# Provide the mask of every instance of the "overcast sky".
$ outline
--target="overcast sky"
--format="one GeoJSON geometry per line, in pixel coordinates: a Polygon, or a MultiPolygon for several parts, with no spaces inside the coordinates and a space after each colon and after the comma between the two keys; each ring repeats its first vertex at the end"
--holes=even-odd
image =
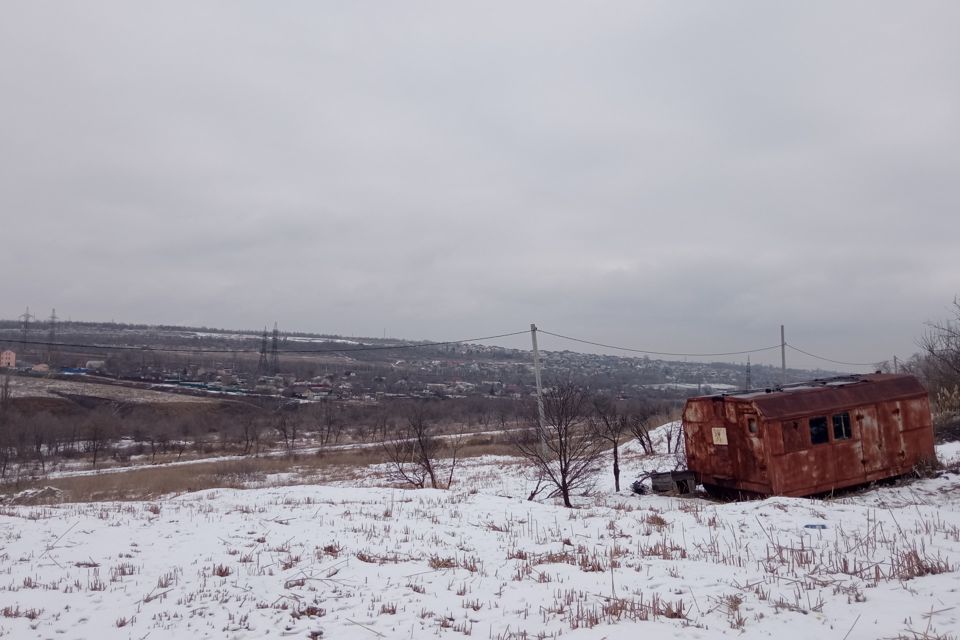
{"type": "MultiPolygon", "coordinates": [[[[30,309],[70,318],[251,328],[278,322],[283,329],[420,339],[454,339],[520,330],[535,322],[545,329],[608,343],[662,351],[717,352],[778,344],[781,322],[792,344],[838,360],[873,361],[912,353],[925,321],[945,318],[960,287],[960,2],[448,2],[29,2],[4,2],[0,30],[0,316],[10,319],[30,309]]],[[[543,335],[546,349],[579,348],[543,335]]],[[[815,366],[818,362],[792,354],[790,365],[815,366]]],[[[779,363],[778,351],[752,359],[779,363]]]]}

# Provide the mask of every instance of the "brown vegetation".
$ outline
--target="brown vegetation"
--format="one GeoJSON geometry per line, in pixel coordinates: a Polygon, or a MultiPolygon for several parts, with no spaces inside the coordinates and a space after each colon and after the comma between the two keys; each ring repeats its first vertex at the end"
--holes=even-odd
{"type": "MultiPolygon", "coordinates": [[[[345,480],[356,477],[363,472],[363,467],[389,462],[379,446],[366,446],[356,448],[333,450],[321,454],[286,457],[277,456],[205,462],[201,461],[175,465],[154,465],[118,472],[103,472],[87,475],[22,481],[17,485],[9,483],[0,490],[17,491],[50,486],[61,490],[65,502],[82,502],[120,500],[148,500],[170,495],[213,488],[243,488],[259,482],[267,482],[272,474],[292,474],[277,483],[302,484],[326,480],[345,480]]],[[[464,439],[458,456],[465,458],[487,455],[507,455],[512,453],[512,447],[504,437],[491,434],[464,439]]]]}

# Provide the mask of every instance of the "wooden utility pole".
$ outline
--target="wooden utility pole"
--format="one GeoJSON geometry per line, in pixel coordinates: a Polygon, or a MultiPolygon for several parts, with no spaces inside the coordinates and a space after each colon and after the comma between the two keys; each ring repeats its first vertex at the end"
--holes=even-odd
{"type": "Polygon", "coordinates": [[[781,385],[786,384],[786,360],[785,351],[786,347],[785,336],[785,330],[784,325],[781,324],[780,330],[781,336],[781,385]]]}
{"type": "Polygon", "coordinates": [[[537,339],[537,327],[533,322],[530,326],[536,388],[537,392],[538,418],[542,438],[544,435],[544,430],[546,426],[546,422],[542,394],[542,385],[540,363],[537,339]]]}

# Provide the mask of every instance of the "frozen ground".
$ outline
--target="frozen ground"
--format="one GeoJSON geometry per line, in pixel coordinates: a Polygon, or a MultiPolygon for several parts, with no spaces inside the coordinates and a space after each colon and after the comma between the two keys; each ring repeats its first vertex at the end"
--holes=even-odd
{"type": "MultiPolygon", "coordinates": [[[[410,491],[389,487],[382,467],[371,467],[361,486],[338,484],[202,491],[157,501],[2,508],[0,519],[0,635],[12,638],[457,638],[692,638],[747,637],[864,639],[957,637],[960,626],[960,476],[950,475],[823,500],[775,498],[753,502],[722,504],[701,499],[615,494],[604,467],[592,495],[579,498],[579,509],[567,510],[549,500],[525,501],[531,480],[516,459],[491,457],[471,461],[451,491],[410,491]]],[[[623,465],[631,477],[644,468],[673,466],[673,456],[643,457],[628,448],[623,465]]],[[[940,451],[944,457],[960,457],[960,446],[946,445],[940,451]]]]}
{"type": "Polygon", "coordinates": [[[10,390],[13,397],[36,397],[57,398],[62,393],[89,396],[109,400],[138,403],[184,403],[209,402],[209,399],[185,394],[176,394],[139,388],[120,384],[101,383],[85,378],[74,380],[20,376],[10,376],[10,390]]]}

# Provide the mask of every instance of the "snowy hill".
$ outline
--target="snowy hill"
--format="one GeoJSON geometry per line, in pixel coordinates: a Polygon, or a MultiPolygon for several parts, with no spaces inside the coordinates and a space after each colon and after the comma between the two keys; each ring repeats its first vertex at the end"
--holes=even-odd
{"type": "MultiPolygon", "coordinates": [[[[523,499],[529,482],[523,465],[512,458],[473,459],[451,491],[386,488],[380,471],[372,467],[362,483],[201,491],[159,501],[4,507],[0,516],[0,634],[13,638],[344,638],[621,638],[820,637],[857,639],[955,637],[960,627],[960,476],[953,474],[860,492],[829,500],[778,498],[740,503],[613,493],[604,468],[592,495],[580,497],[577,510],[523,499]]],[[[638,474],[644,465],[668,464],[673,456],[643,457],[629,447],[623,467],[638,474]]],[[[940,448],[942,458],[960,455],[956,444],[940,448]]]]}

